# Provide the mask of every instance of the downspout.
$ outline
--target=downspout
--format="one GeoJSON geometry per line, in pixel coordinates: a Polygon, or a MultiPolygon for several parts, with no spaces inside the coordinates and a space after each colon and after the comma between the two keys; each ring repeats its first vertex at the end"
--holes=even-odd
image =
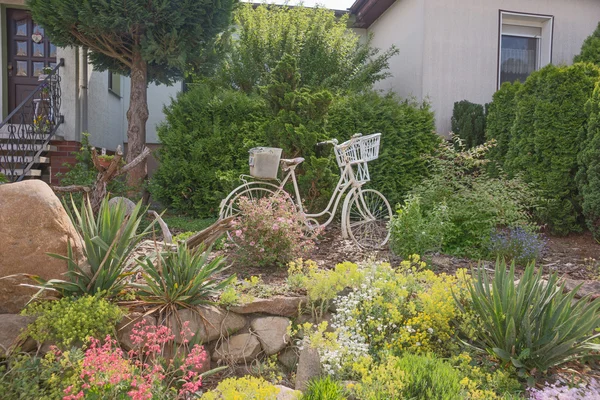
{"type": "Polygon", "coordinates": [[[82,137],[81,132],[81,100],[80,77],[81,73],[80,68],[80,48],[75,46],[75,69],[74,67],[75,75],[75,100],[74,105],[75,109],[74,118],[75,128],[74,137],[80,142],[82,137]]]}
{"type": "Polygon", "coordinates": [[[81,56],[81,70],[80,79],[81,101],[81,132],[88,132],[88,47],[82,47],[81,56]]]}

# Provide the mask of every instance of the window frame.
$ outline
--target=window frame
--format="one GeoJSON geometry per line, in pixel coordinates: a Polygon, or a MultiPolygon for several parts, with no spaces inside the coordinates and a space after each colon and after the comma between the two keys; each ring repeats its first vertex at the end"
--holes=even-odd
{"type": "Polygon", "coordinates": [[[521,37],[532,38],[537,38],[537,63],[536,70],[538,70],[551,63],[552,63],[553,51],[554,21],[554,15],[541,14],[511,11],[500,9],[499,13],[498,38],[497,61],[497,77],[496,88],[499,89],[501,84],[502,35],[521,37]],[[504,34],[503,29],[504,25],[518,25],[526,27],[541,28],[541,36],[533,35],[508,33],[504,34]],[[544,51],[548,52],[546,61],[543,59],[544,51]]]}
{"type": "Polygon", "coordinates": [[[120,98],[122,97],[121,94],[121,75],[110,71],[108,71],[108,91],[114,95],[120,98]]]}

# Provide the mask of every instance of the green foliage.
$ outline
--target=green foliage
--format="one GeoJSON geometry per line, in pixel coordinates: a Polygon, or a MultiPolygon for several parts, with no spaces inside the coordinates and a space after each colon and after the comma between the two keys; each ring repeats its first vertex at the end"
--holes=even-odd
{"type": "Polygon", "coordinates": [[[443,204],[435,205],[432,211],[426,215],[422,212],[419,197],[410,197],[410,195],[403,205],[397,209],[397,212],[390,222],[390,228],[391,232],[390,241],[390,249],[396,254],[406,258],[413,254],[423,255],[429,252],[435,252],[441,250],[444,240],[444,233],[449,222],[447,205],[443,204]]]}
{"type": "Polygon", "coordinates": [[[576,178],[582,203],[582,212],[588,227],[596,239],[600,239],[600,86],[596,85],[593,95],[586,105],[589,116],[587,132],[584,131],[580,141],[581,145],[578,157],[579,169],[576,178]]]}
{"type": "Polygon", "coordinates": [[[77,385],[80,371],[79,366],[84,357],[84,352],[80,349],[63,351],[61,359],[57,359],[52,351],[48,352],[43,358],[33,355],[20,353],[0,363],[0,392],[4,400],[33,399],[46,400],[63,399],[67,387],[77,385]]]}
{"type": "Polygon", "coordinates": [[[538,211],[538,215],[555,233],[563,234],[580,229],[581,215],[581,206],[575,178],[577,170],[577,156],[582,135],[586,128],[587,116],[585,105],[589,98],[600,75],[600,69],[590,64],[577,64],[567,67],[548,66],[531,74],[515,95],[516,109],[515,119],[511,132],[511,138],[505,164],[505,170],[511,174],[521,173],[525,181],[534,183],[539,187],[541,196],[547,202],[546,206],[538,211]]]}
{"type": "Polygon", "coordinates": [[[440,142],[440,138],[435,132],[434,114],[427,103],[416,103],[409,101],[402,101],[392,93],[382,96],[372,90],[359,93],[353,93],[343,96],[334,97],[326,121],[326,130],[329,137],[347,141],[354,133],[370,134],[378,132],[382,133],[379,159],[369,163],[371,179],[369,186],[376,188],[383,193],[392,205],[400,202],[412,187],[419,184],[427,172],[427,163],[424,157],[433,153],[440,142]]]}
{"type": "Polygon", "coordinates": [[[159,126],[158,133],[162,146],[158,154],[160,164],[151,182],[150,189],[153,196],[164,204],[179,212],[203,217],[214,216],[218,213],[219,202],[238,184],[239,174],[248,173],[248,150],[259,145],[266,145],[260,132],[267,111],[265,103],[261,98],[230,90],[215,90],[208,85],[193,85],[189,91],[180,94],[165,110],[165,123],[159,126]]]}
{"type": "Polygon", "coordinates": [[[246,376],[239,378],[228,378],[221,381],[214,390],[209,391],[203,394],[201,400],[223,400],[228,399],[251,400],[276,400],[278,394],[280,390],[273,385],[263,379],[250,376],[246,376]]]}
{"type": "Polygon", "coordinates": [[[175,235],[172,239],[174,243],[178,243],[180,241],[185,241],[195,234],[195,232],[192,232],[188,231],[186,232],[185,232],[175,235]]]}
{"type": "Polygon", "coordinates": [[[28,327],[27,334],[40,343],[50,341],[64,348],[85,343],[90,336],[101,339],[110,334],[116,335],[116,324],[122,318],[123,314],[119,307],[102,298],[98,294],[94,296],[84,296],[79,298],[65,297],[55,301],[48,301],[29,304],[22,314],[37,317],[28,327]]]}
{"type": "Polygon", "coordinates": [[[85,46],[90,48],[91,52],[89,58],[96,70],[108,70],[128,76],[138,56],[148,64],[148,80],[163,83],[171,83],[182,77],[182,71],[190,64],[198,64],[210,58],[215,37],[230,25],[230,15],[233,4],[233,0],[217,1],[185,1],[157,0],[149,2],[144,0],[130,0],[125,2],[103,1],[59,0],[27,0],[27,7],[31,10],[34,20],[45,28],[45,32],[51,39],[53,43],[61,47],[85,46]]]}
{"type": "Polygon", "coordinates": [[[165,222],[169,227],[170,231],[194,232],[198,232],[203,230],[213,224],[217,220],[214,218],[198,219],[187,216],[181,215],[163,215],[162,217],[165,222]]]}
{"type": "Polygon", "coordinates": [[[332,378],[328,376],[323,378],[318,378],[310,381],[307,388],[302,397],[302,400],[346,400],[347,398],[343,384],[332,379],[332,378]]]}
{"type": "Polygon", "coordinates": [[[8,180],[4,174],[2,173],[0,173],[0,183],[7,183],[8,181],[8,180]]]}
{"type": "Polygon", "coordinates": [[[388,60],[398,52],[392,48],[380,54],[378,49],[370,46],[370,38],[365,44],[356,33],[349,29],[349,14],[338,18],[332,10],[324,8],[293,7],[243,4],[234,13],[234,24],[237,29],[236,34],[229,38],[226,54],[217,74],[219,80],[225,85],[248,93],[270,82],[270,75],[280,61],[286,54],[297,60],[301,86],[308,86],[316,88],[361,90],[369,88],[373,83],[390,75],[384,71],[388,68],[388,60]]]}
{"type": "Polygon", "coordinates": [[[521,377],[547,372],[549,368],[588,355],[592,351],[600,351],[600,345],[589,343],[600,334],[591,334],[600,324],[600,298],[591,302],[588,296],[574,303],[577,289],[564,294],[564,283],[559,285],[557,273],[552,273],[546,280],[542,280],[542,269],[535,273],[533,264],[528,265],[519,282],[515,284],[514,262],[507,272],[506,262],[496,262],[494,277],[490,279],[484,268],[479,268],[474,272],[475,280],[469,284],[473,310],[482,322],[482,326],[477,330],[478,338],[478,347],[492,354],[504,363],[511,364],[518,369],[521,377]]]}
{"type": "Polygon", "coordinates": [[[332,100],[332,94],[326,90],[315,90],[300,86],[300,75],[298,71],[297,62],[291,55],[285,54],[272,73],[269,83],[263,90],[263,95],[271,112],[264,125],[265,142],[268,146],[283,148],[283,157],[290,158],[303,156],[306,160],[295,169],[298,176],[298,185],[308,209],[313,210],[326,206],[335,182],[335,178],[332,172],[335,168],[332,160],[324,157],[318,157],[315,151],[315,143],[328,139],[323,128],[325,118],[332,100]]]}
{"type": "Polygon", "coordinates": [[[489,170],[492,174],[497,173],[498,168],[503,168],[506,156],[512,137],[511,133],[516,114],[515,96],[521,86],[521,82],[517,81],[513,83],[505,82],[493,96],[493,101],[489,104],[487,109],[486,130],[486,140],[494,140],[496,145],[489,151],[487,158],[493,161],[489,166],[489,170]]]}
{"type": "Polygon", "coordinates": [[[583,43],[580,53],[574,57],[574,63],[583,62],[588,62],[600,66],[600,22],[596,29],[583,43]]]}
{"type": "Polygon", "coordinates": [[[361,399],[369,400],[402,399],[427,400],[453,400],[461,398],[465,398],[463,388],[461,384],[461,374],[450,365],[432,355],[422,355],[406,354],[401,357],[388,356],[381,364],[374,366],[375,371],[363,371],[361,382],[357,386],[357,393],[361,399]]]}
{"type": "Polygon", "coordinates": [[[445,206],[444,219],[448,221],[443,226],[430,228],[435,234],[425,234],[436,237],[443,236],[442,251],[449,254],[478,258],[484,256],[487,251],[487,243],[490,233],[498,227],[520,227],[529,231],[535,231],[536,227],[532,222],[531,212],[537,201],[535,190],[518,178],[508,179],[502,172],[495,179],[484,170],[487,162],[484,158],[491,145],[483,145],[467,150],[455,150],[460,146],[458,141],[455,146],[448,143],[441,145],[435,157],[429,157],[430,165],[430,177],[412,190],[411,195],[420,198],[421,218],[411,209],[412,220],[396,220],[393,224],[414,222],[414,226],[407,234],[398,229],[392,230],[393,237],[391,243],[402,243],[404,233],[408,235],[408,242],[414,241],[411,235],[415,235],[417,222],[421,221],[425,225],[441,211],[434,211],[445,206]]]}
{"type": "Polygon", "coordinates": [[[486,113],[483,105],[472,103],[466,100],[455,102],[451,119],[452,132],[461,138],[466,148],[471,148],[485,143],[486,119],[486,113]]]}
{"type": "Polygon", "coordinates": [[[41,285],[41,290],[49,289],[58,291],[62,296],[79,296],[87,294],[93,295],[98,294],[105,297],[113,297],[122,292],[126,285],[125,278],[132,273],[123,271],[124,264],[132,251],[147,233],[152,224],[138,235],[137,230],[143,216],[141,200],[130,215],[126,215],[126,207],[123,201],[109,207],[108,197],[102,200],[97,216],[94,215],[90,201],[82,201],[80,209],[72,202],[73,213],[69,214],[75,227],[83,240],[82,252],[86,261],[84,264],[73,251],[71,242],[68,241],[67,256],[51,254],[52,256],[67,261],[68,270],[65,274],[69,280],[51,279],[47,281],[38,276],[30,277],[41,285]]]}
{"type": "Polygon", "coordinates": [[[166,252],[158,253],[155,259],[149,258],[138,264],[143,268],[143,275],[144,283],[135,283],[131,285],[137,289],[136,293],[139,298],[146,303],[153,306],[161,312],[172,313],[178,309],[203,304],[210,303],[210,297],[215,296],[232,282],[233,276],[217,281],[217,275],[223,273],[227,268],[222,257],[217,257],[208,262],[210,251],[201,252],[189,249],[184,242],[178,244],[177,252],[166,252]]]}

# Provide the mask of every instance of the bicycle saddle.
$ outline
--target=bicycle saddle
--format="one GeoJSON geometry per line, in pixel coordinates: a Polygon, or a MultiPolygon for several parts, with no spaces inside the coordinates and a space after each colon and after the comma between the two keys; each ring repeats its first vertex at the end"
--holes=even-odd
{"type": "Polygon", "coordinates": [[[286,165],[284,166],[290,166],[297,165],[305,161],[305,159],[301,157],[296,157],[298,158],[288,159],[281,159],[280,162],[284,164],[286,165]]]}

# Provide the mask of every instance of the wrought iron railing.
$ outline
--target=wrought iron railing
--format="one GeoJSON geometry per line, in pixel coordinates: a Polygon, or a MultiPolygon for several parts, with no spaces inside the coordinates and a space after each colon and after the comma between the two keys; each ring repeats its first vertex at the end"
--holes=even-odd
{"type": "Polygon", "coordinates": [[[57,129],[64,119],[60,113],[61,101],[61,78],[59,72],[60,67],[64,65],[64,59],[60,59],[59,63],[45,76],[40,77],[39,85],[0,123],[0,171],[11,181],[20,181],[26,176],[35,164],[39,163],[39,156],[47,150],[50,141],[56,133],[57,129]]]}

